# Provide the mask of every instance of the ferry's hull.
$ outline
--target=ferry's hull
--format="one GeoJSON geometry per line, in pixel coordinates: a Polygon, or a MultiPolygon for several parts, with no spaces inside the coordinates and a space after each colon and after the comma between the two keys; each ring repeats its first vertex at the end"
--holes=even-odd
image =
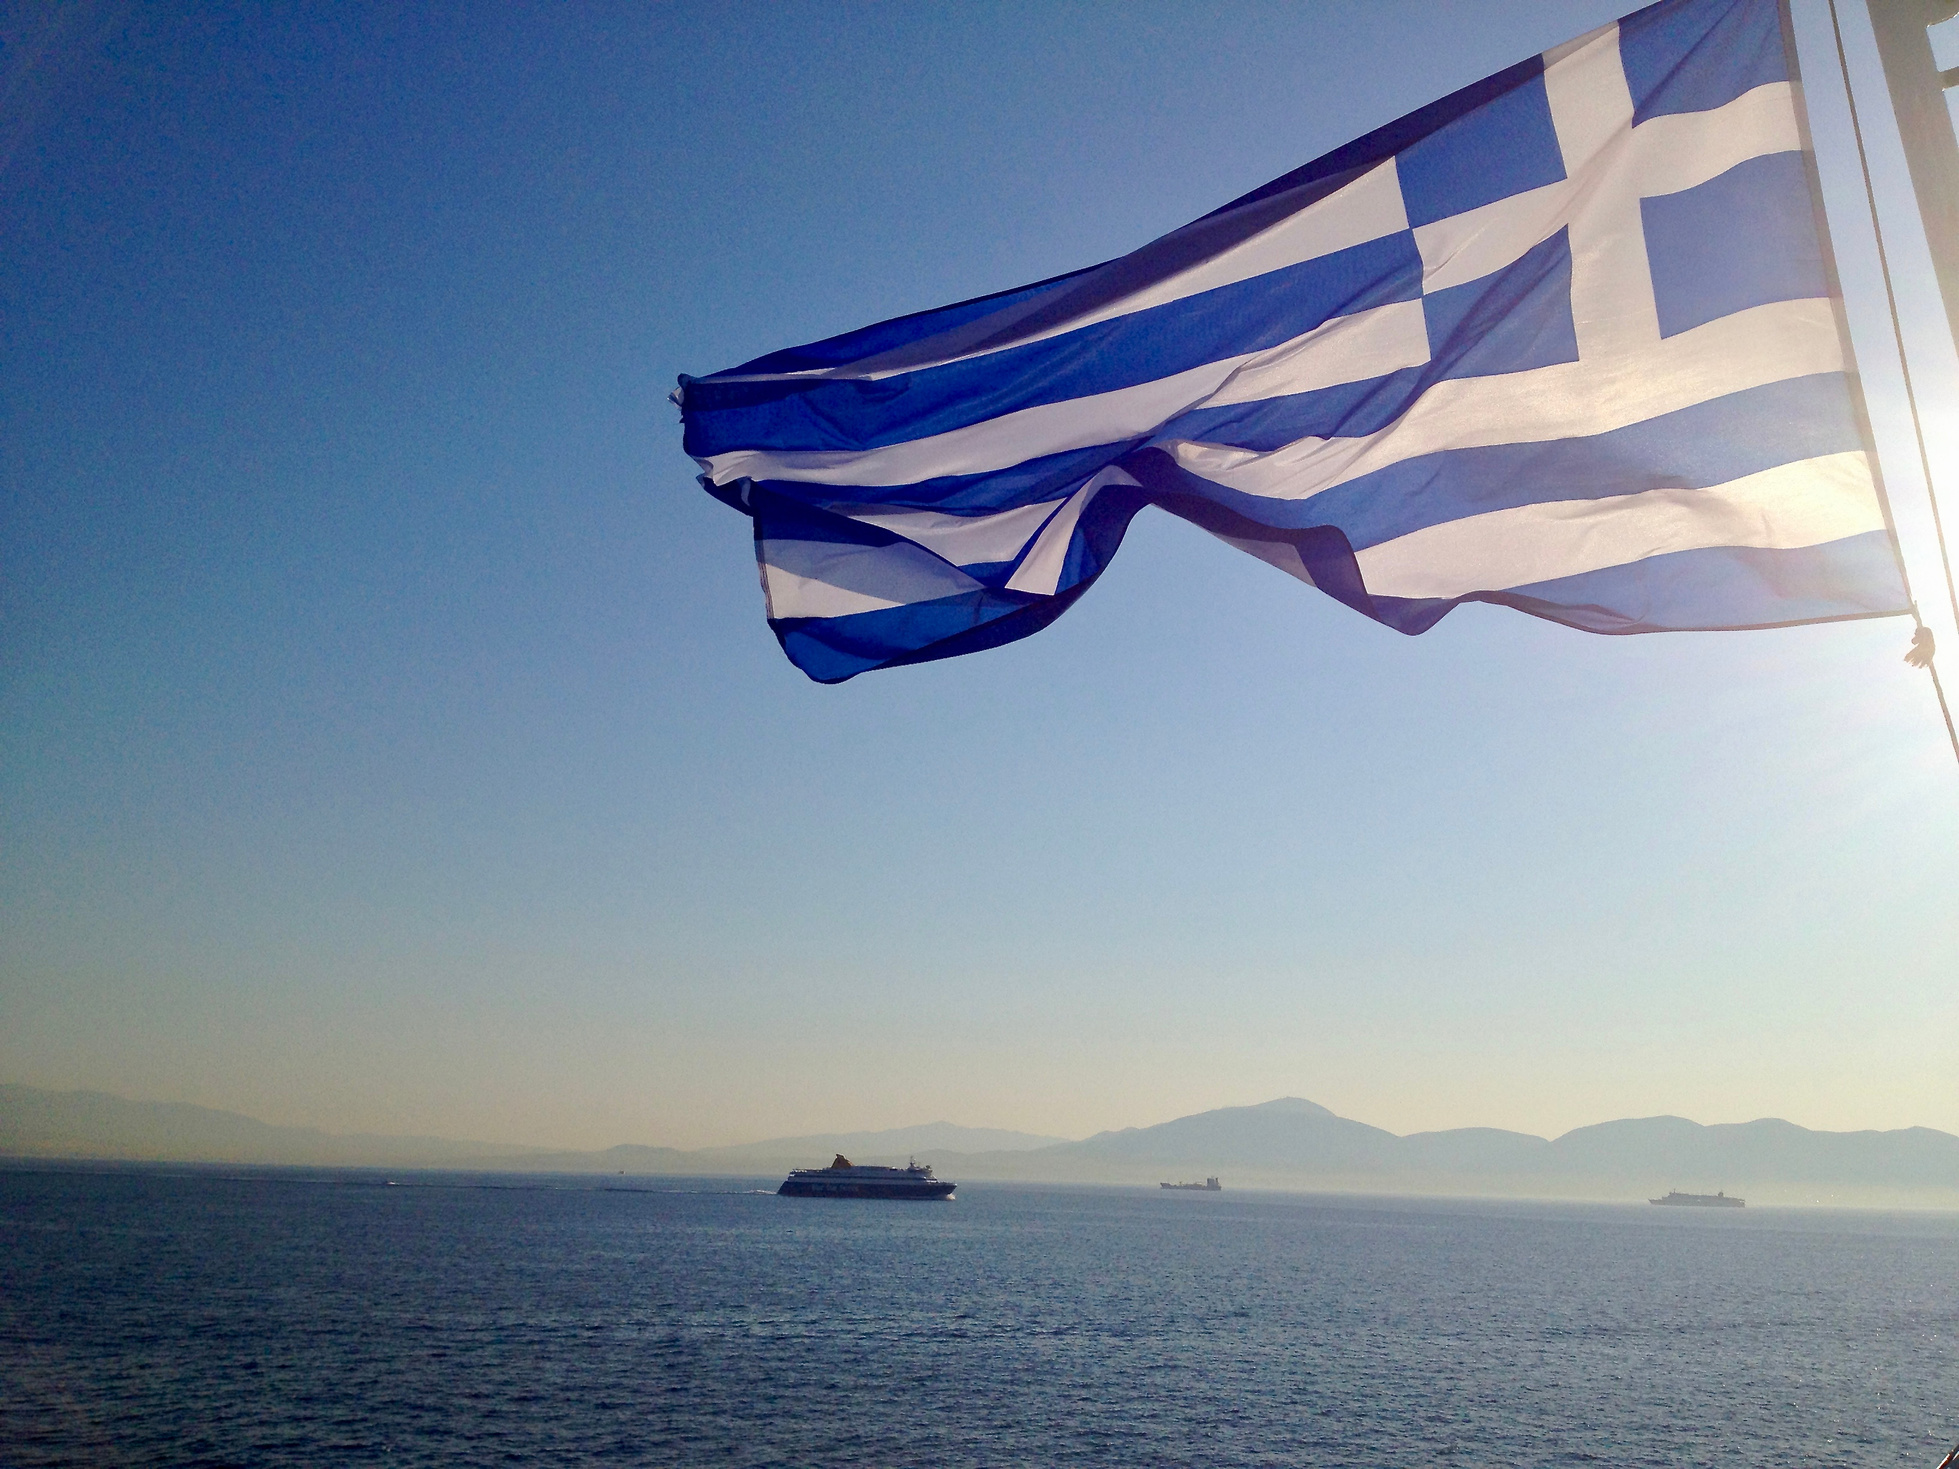
{"type": "Polygon", "coordinates": [[[953,1195],[956,1184],[948,1181],[815,1179],[791,1178],[783,1183],[777,1191],[779,1195],[804,1197],[915,1200],[922,1201],[947,1199],[953,1195]]]}

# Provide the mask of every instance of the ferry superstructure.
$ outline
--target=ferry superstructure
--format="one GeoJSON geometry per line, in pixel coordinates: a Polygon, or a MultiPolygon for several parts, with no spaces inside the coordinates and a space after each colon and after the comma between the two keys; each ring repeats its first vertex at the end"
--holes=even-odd
{"type": "Polygon", "coordinates": [[[912,1161],[904,1168],[854,1164],[838,1153],[832,1164],[825,1168],[793,1170],[777,1191],[779,1195],[803,1197],[939,1200],[951,1198],[957,1185],[935,1177],[930,1166],[912,1161]]]}

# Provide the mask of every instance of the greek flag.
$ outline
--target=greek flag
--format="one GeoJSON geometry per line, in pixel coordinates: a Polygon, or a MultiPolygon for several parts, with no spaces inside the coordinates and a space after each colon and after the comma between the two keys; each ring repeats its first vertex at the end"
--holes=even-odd
{"type": "Polygon", "coordinates": [[[1788,16],[1779,0],[1664,0],[1389,124],[1124,257],[1065,276],[787,349],[679,387],[686,442],[708,491],[751,517],[769,621],[791,661],[817,681],[989,648],[1038,631],[1090,587],[1144,505],[1164,508],[1394,629],[1419,634],[1464,600],[1497,603],[1595,633],[1744,628],[1899,614],[1907,605],[1824,230],[1788,16]]]}

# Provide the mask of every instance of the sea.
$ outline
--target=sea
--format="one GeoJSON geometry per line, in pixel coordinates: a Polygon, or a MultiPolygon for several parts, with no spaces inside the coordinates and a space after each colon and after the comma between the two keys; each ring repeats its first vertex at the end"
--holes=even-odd
{"type": "Polygon", "coordinates": [[[1601,1205],[968,1184],[944,1204],[778,1198],[770,1180],[533,1177],[18,1164],[0,1167],[0,1465],[1328,1466],[1537,1465],[1932,1466],[1959,1435],[1959,1215],[1786,1209],[1703,1210],[1601,1205]]]}

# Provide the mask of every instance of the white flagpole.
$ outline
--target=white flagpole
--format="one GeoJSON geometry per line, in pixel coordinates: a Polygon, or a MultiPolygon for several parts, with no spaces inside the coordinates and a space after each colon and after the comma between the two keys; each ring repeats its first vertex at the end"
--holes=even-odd
{"type": "MultiPolygon", "coordinates": [[[[1906,108],[1898,104],[1901,84],[1910,98],[1913,132],[1905,132],[1905,145],[1927,235],[1935,262],[1955,344],[1959,348],[1959,150],[1943,95],[1943,82],[1933,63],[1926,27],[1959,13],[1959,0],[1870,0],[1867,6],[1877,33],[1902,133],[1907,127],[1906,108]],[[1890,54],[1882,52],[1886,31],[1877,22],[1884,11],[1900,66],[1894,77],[1890,54]],[[1935,219],[1950,229],[1942,240],[1932,237],[1935,219]],[[1923,105],[1928,86],[1933,109],[1923,105]]],[[[1959,627],[1959,585],[1955,585],[1919,412],[1836,3],[1829,0],[1831,21],[1912,424],[1955,623],[1959,627]]],[[[1901,557],[1898,566],[1916,625],[1913,646],[1905,661],[1929,671],[1954,754],[1959,760],[1959,733],[1935,666],[1933,637],[1921,616],[1901,557]]]]}

